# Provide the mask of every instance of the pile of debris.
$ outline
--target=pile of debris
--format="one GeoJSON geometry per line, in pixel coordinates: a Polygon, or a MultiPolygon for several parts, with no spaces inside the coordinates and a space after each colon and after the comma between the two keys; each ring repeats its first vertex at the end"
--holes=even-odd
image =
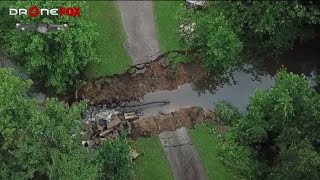
{"type": "Polygon", "coordinates": [[[122,130],[126,130],[128,134],[131,134],[131,129],[132,121],[139,119],[139,116],[135,112],[125,113],[112,109],[109,109],[105,106],[100,107],[90,106],[86,112],[82,113],[82,118],[84,122],[85,130],[87,136],[87,140],[82,142],[83,145],[88,148],[96,148],[104,141],[111,139],[116,139],[119,135],[122,130]]]}

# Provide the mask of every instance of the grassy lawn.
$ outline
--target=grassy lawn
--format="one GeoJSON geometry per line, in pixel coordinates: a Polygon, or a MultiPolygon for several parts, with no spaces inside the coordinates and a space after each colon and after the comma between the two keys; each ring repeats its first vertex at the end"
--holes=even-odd
{"type": "Polygon", "coordinates": [[[159,139],[158,136],[154,136],[150,138],[143,138],[139,139],[136,141],[131,141],[132,146],[140,153],[140,156],[134,162],[134,180],[143,180],[154,179],[169,180],[173,179],[173,176],[170,167],[169,163],[166,158],[161,144],[159,139]]]}
{"type": "Polygon", "coordinates": [[[179,28],[178,16],[177,12],[181,3],[184,3],[184,1],[153,1],[153,7],[157,30],[159,42],[160,44],[160,50],[163,52],[180,49],[179,48],[179,39],[178,26],[179,28]]]}
{"type": "Polygon", "coordinates": [[[197,124],[194,129],[190,129],[189,131],[189,135],[191,136],[193,144],[194,144],[201,159],[206,169],[206,171],[209,177],[209,179],[220,180],[230,180],[235,179],[232,174],[228,171],[220,161],[218,157],[218,141],[217,136],[214,132],[214,128],[213,125],[197,124]]]}
{"type": "Polygon", "coordinates": [[[125,72],[130,64],[131,66],[132,61],[127,51],[124,47],[124,43],[126,40],[126,36],[121,22],[121,18],[117,2],[115,1],[91,1],[86,3],[90,6],[92,21],[96,22],[97,26],[97,30],[99,33],[98,41],[96,45],[98,58],[101,60],[99,63],[95,63],[89,64],[86,70],[85,74],[88,79],[96,78],[109,75],[118,74],[125,72]]]}

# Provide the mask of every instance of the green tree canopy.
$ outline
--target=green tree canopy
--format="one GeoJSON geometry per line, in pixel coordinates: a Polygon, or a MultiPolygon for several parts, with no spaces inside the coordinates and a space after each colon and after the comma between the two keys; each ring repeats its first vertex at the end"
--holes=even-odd
{"type": "Polygon", "coordinates": [[[82,136],[80,134],[81,130],[79,125],[80,113],[84,107],[83,103],[77,106],[70,107],[53,99],[48,99],[44,107],[40,109],[35,100],[30,99],[27,95],[30,82],[25,82],[12,75],[11,71],[1,68],[0,73],[1,84],[0,85],[0,117],[1,121],[0,130],[0,160],[1,166],[0,175],[1,179],[26,179],[36,177],[42,175],[52,179],[97,179],[99,170],[96,164],[89,162],[93,162],[93,155],[88,154],[82,146],[81,141],[82,136]]]}
{"type": "Polygon", "coordinates": [[[238,36],[232,29],[228,21],[223,14],[219,14],[209,9],[205,9],[201,12],[195,11],[184,11],[184,14],[181,19],[182,24],[186,26],[193,26],[194,30],[193,32],[187,32],[182,38],[183,45],[190,49],[196,49],[200,54],[203,66],[211,73],[219,73],[227,71],[234,67],[239,62],[240,58],[240,54],[242,50],[242,44],[238,36]]]}
{"type": "Polygon", "coordinates": [[[64,2],[60,1],[55,2],[51,1],[45,2],[20,2],[13,3],[12,7],[28,8],[35,5],[42,8],[47,8],[49,9],[63,6],[66,7],[81,7],[81,17],[57,16],[48,16],[44,15],[33,18],[29,16],[14,16],[16,22],[26,23],[47,22],[45,23],[60,24],[67,23],[70,28],[66,31],[50,32],[46,34],[42,34],[37,32],[30,32],[22,33],[17,30],[13,30],[7,33],[6,34],[7,43],[9,48],[9,53],[19,64],[23,65],[37,83],[40,82],[46,86],[50,92],[58,94],[65,92],[67,88],[76,86],[77,82],[80,78],[81,74],[85,67],[89,62],[96,61],[97,59],[93,45],[97,37],[97,33],[92,22],[88,20],[88,7],[85,2],[72,2],[68,1],[64,2]]]}
{"type": "Polygon", "coordinates": [[[183,10],[180,20],[181,24],[187,24],[196,23],[192,36],[182,36],[182,42],[192,48],[198,50],[204,65],[210,71],[219,72],[227,71],[237,64],[238,60],[243,60],[256,62],[258,58],[264,57],[270,55],[278,55],[292,48],[298,42],[303,42],[319,36],[320,12],[320,5],[318,1],[311,0],[307,1],[259,1],[255,0],[251,1],[233,1],[206,1],[207,5],[201,10],[183,10]]]}
{"type": "MultiPolygon", "coordinates": [[[[320,140],[320,136],[318,128],[320,124],[320,96],[314,89],[310,87],[309,83],[304,76],[301,76],[281,70],[276,77],[276,84],[269,90],[257,90],[254,96],[250,98],[250,102],[248,106],[248,111],[233,124],[231,129],[227,136],[227,141],[231,147],[236,146],[248,148],[250,153],[249,157],[256,162],[250,167],[254,177],[266,179],[318,179],[320,176],[320,155],[319,150],[320,140]]],[[[226,157],[230,157],[235,151],[235,147],[234,149],[226,147],[229,150],[226,157]]]]}
{"type": "Polygon", "coordinates": [[[130,155],[129,156],[130,150],[128,144],[124,137],[124,134],[122,134],[119,140],[113,141],[109,141],[103,144],[100,150],[99,151],[97,158],[98,163],[103,165],[102,166],[101,175],[100,179],[117,180],[126,180],[130,179],[131,175],[132,175],[133,167],[132,161],[130,155]]]}
{"type": "Polygon", "coordinates": [[[125,138],[104,143],[99,150],[89,152],[82,146],[81,142],[84,138],[82,134],[82,126],[80,120],[80,115],[86,106],[83,102],[70,107],[56,99],[47,99],[43,106],[39,106],[35,100],[29,97],[29,88],[32,81],[24,81],[13,75],[11,70],[4,68],[0,68],[0,129],[0,179],[14,180],[25,179],[34,179],[42,177],[46,179],[66,179],[70,180],[89,179],[129,179],[132,172],[132,162],[129,153],[129,148],[125,138]]]}

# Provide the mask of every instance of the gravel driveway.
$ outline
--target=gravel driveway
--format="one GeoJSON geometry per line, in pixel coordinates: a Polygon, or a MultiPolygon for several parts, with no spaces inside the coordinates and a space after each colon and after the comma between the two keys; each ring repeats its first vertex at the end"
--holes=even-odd
{"type": "Polygon", "coordinates": [[[160,52],[159,48],[153,13],[152,1],[118,1],[119,6],[122,20],[125,31],[127,36],[127,40],[126,47],[129,53],[133,60],[133,64],[137,64],[147,62],[153,60],[153,56],[160,52]]]}

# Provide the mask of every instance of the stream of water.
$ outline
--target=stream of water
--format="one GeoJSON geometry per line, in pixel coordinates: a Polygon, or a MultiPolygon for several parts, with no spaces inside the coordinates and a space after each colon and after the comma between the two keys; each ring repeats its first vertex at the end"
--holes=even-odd
{"type": "Polygon", "coordinates": [[[257,89],[267,89],[273,86],[275,82],[275,73],[279,68],[284,67],[288,69],[288,71],[300,74],[305,74],[309,80],[310,85],[314,85],[317,74],[317,69],[320,67],[318,58],[320,57],[320,53],[319,49],[320,45],[320,40],[314,41],[297,48],[279,57],[278,61],[267,60],[259,70],[264,69],[264,75],[253,75],[252,70],[259,71],[250,65],[246,65],[244,69],[235,71],[231,74],[234,79],[230,78],[230,82],[236,81],[236,83],[226,84],[220,87],[216,87],[214,91],[203,90],[199,93],[199,87],[192,83],[185,84],[172,91],[162,91],[146,94],[140,102],[145,103],[156,101],[170,101],[170,104],[159,106],[155,105],[142,108],[145,116],[154,115],[160,113],[169,113],[184,107],[193,106],[198,106],[204,109],[214,109],[215,104],[220,101],[224,100],[231,103],[242,111],[245,111],[249,101],[249,97],[253,95],[257,89]],[[251,72],[246,71],[251,68],[251,72]]]}

